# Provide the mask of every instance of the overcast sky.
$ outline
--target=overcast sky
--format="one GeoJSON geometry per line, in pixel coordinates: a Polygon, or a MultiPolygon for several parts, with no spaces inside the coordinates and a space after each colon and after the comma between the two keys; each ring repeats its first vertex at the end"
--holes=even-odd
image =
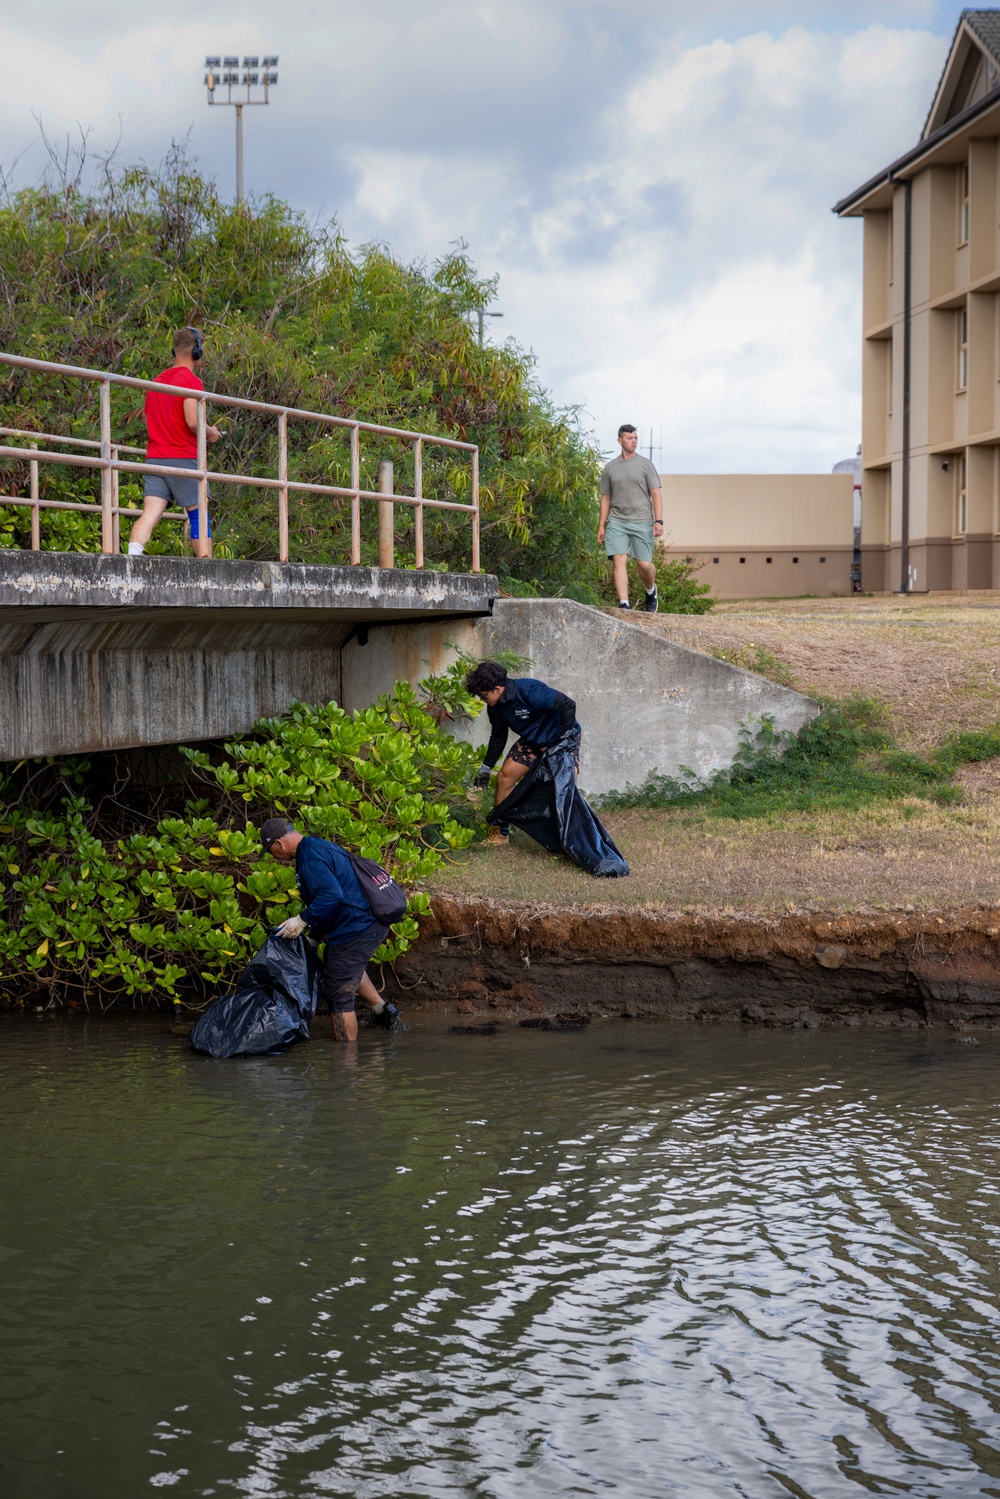
{"type": "Polygon", "coordinates": [[[234,192],[233,111],[207,108],[202,80],[205,53],[279,53],[281,74],[269,108],[245,113],[247,191],[273,191],[304,211],[337,218],[351,242],[383,241],[404,258],[431,261],[462,237],[483,274],[500,276],[492,339],[511,337],[537,355],[539,375],[558,404],[584,407],[583,425],[609,450],[621,420],[663,433],[663,471],[823,471],[853,451],[860,437],[860,224],[835,220],[829,206],[917,140],[961,5],[912,0],[764,3],[757,0],[630,0],[323,0],[173,0],[168,8],[132,0],[38,0],[0,28],[6,75],[0,106],[4,160],[23,182],[36,179],[45,167],[33,113],[53,136],[82,124],[98,151],[121,137],[125,159],[160,161],[174,138],[190,134],[191,150],[227,196],[234,192]]]}

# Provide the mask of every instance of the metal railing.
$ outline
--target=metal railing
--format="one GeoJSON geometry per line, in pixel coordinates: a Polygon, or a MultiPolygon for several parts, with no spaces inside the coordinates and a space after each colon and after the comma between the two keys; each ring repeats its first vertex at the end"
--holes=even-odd
{"type": "MultiPolygon", "coordinates": [[[[175,467],[120,457],[143,451],[112,440],[111,389],[113,385],[196,400],[197,469],[185,470],[185,477],[197,480],[199,533],[208,535],[208,481],[277,491],[278,561],[289,561],[289,494],[306,493],[351,500],[351,565],[361,564],[361,501],[376,501],[379,506],[379,567],[393,567],[393,506],[411,506],[414,513],[414,559],[416,568],[424,568],[424,512],[428,509],[468,513],[471,524],[471,571],[480,572],[479,451],[476,445],[444,437],[388,427],[347,418],[229,396],[0,352],[0,364],[28,371],[98,382],[100,439],[69,438],[46,433],[0,427],[0,436],[30,438],[28,448],[0,444],[0,457],[29,462],[29,498],[0,494],[0,505],[22,505],[31,508],[31,547],[40,548],[40,512],[43,508],[101,514],[102,553],[117,553],[120,549],[120,517],[138,517],[143,511],[119,504],[119,474],[178,474],[175,467]],[[274,478],[207,469],[206,403],[275,417],[277,425],[277,472],[274,478]],[[349,431],[351,482],[349,487],[311,483],[288,478],[288,424],[291,419],[349,431]],[[434,499],[423,496],[424,449],[427,445],[470,454],[471,504],[434,499]],[[392,464],[380,462],[378,491],[361,489],[361,433],[402,441],[413,446],[413,495],[394,493],[392,464]],[[98,470],[101,476],[101,504],[39,498],[39,465],[44,463],[98,470]],[[96,455],[48,451],[37,446],[42,441],[79,449],[98,449],[96,455]]],[[[183,523],[184,513],[167,516],[183,523]]]]}

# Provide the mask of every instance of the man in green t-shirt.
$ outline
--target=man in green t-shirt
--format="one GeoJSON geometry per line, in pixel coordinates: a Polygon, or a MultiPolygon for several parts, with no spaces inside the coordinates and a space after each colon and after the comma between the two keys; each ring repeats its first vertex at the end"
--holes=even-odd
{"type": "Polygon", "coordinates": [[[600,511],[597,538],[613,565],[613,577],[620,608],[629,610],[627,562],[629,554],[635,559],[645,590],[645,611],[656,612],[658,605],[653,543],[663,535],[662,491],[659,474],[651,461],[636,452],[638,436],[635,426],[623,424],[617,433],[622,455],[606,464],[600,479],[600,511]]]}

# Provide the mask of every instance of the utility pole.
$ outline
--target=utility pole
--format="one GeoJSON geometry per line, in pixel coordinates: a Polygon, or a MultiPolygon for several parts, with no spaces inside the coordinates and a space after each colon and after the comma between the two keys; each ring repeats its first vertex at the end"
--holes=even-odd
{"type": "Polygon", "coordinates": [[[486,318],[502,318],[505,314],[498,312],[488,312],[481,308],[477,309],[478,331],[478,343],[481,348],[484,346],[484,322],[486,318]]]}
{"type": "Polygon", "coordinates": [[[243,109],[247,106],[266,106],[269,102],[269,88],[278,82],[277,55],[263,57],[262,61],[256,56],[243,56],[241,73],[239,56],[210,56],[205,59],[206,72],[204,77],[209,105],[233,106],[236,112],[236,203],[244,202],[243,109]],[[233,97],[233,87],[246,87],[246,97],[233,97]],[[216,98],[216,88],[226,88],[226,98],[216,98]],[[263,85],[263,97],[254,97],[254,90],[263,85]]]}
{"type": "Polygon", "coordinates": [[[651,424],[649,435],[649,448],[648,457],[651,463],[653,459],[654,446],[656,451],[662,455],[662,425],[660,429],[660,442],[654,445],[653,439],[653,428],[651,424]]]}

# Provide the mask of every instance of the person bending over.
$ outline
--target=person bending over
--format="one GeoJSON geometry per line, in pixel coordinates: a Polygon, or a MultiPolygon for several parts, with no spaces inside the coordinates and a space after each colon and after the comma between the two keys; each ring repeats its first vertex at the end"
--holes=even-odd
{"type": "MultiPolygon", "coordinates": [[[[148,433],[146,461],[180,470],[197,470],[197,403],[195,399],[147,391],[144,410],[148,433]]],[[[127,549],[129,555],[141,555],[155,528],[171,502],[187,511],[190,538],[196,557],[209,558],[212,553],[210,521],[204,539],[199,535],[198,481],[181,471],[176,477],[157,474],[146,474],[144,482],[144,512],[133,524],[127,549]]],[[[204,383],[194,372],[194,364],[201,359],[203,351],[201,336],[197,329],[186,327],[173,334],[174,365],[155,377],[155,382],[203,391],[204,383]]],[[[207,441],[214,444],[222,435],[217,427],[209,425],[206,429],[207,441]]]]}
{"type": "Polygon", "coordinates": [[[399,1008],[391,1001],[383,1001],[367,973],[367,963],[389,934],[389,926],[376,920],[344,849],[332,841],[302,834],[284,817],[267,819],[261,830],[262,849],[285,863],[294,861],[297,886],[305,905],[299,915],[288,918],[277,927],[277,936],[292,939],[308,930],[314,941],[325,943],[319,989],[330,1010],[335,1038],[342,1043],[357,1040],[358,1028],[354,999],[359,995],[379,1020],[391,1028],[400,1018],[399,1008]]]}
{"type": "MultiPolygon", "coordinates": [[[[580,727],[575,718],[576,704],[570,697],[540,681],[529,678],[510,679],[505,668],[496,661],[484,661],[471,671],[466,680],[467,690],[486,702],[491,734],[482,765],[475,778],[475,786],[485,786],[506,745],[511,729],[518,735],[498,774],[495,803],[501,803],[538,760],[543,751],[571,733],[575,733],[574,761],[579,769],[580,727]]],[[[509,825],[501,824],[490,829],[487,840],[490,844],[506,846],[509,842],[509,825]]]]}

